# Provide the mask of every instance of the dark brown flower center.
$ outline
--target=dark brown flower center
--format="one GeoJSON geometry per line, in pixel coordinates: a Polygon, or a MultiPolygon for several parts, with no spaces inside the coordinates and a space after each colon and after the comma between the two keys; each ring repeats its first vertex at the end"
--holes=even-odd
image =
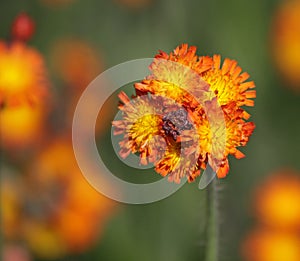
{"type": "Polygon", "coordinates": [[[183,130],[188,130],[192,128],[192,124],[189,121],[187,117],[187,111],[183,109],[179,109],[179,110],[168,112],[163,118],[163,125],[162,127],[164,131],[167,136],[170,136],[176,141],[177,138],[183,130]]]}

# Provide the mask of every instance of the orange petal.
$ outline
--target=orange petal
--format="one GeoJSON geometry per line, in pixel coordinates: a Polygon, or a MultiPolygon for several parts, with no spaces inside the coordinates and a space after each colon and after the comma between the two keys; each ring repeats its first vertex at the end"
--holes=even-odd
{"type": "Polygon", "coordinates": [[[123,103],[125,104],[130,102],[130,100],[128,96],[127,96],[125,92],[121,91],[118,96],[123,103]]]}
{"type": "Polygon", "coordinates": [[[237,148],[234,156],[238,159],[244,158],[245,157],[245,153],[244,155],[241,151],[240,152],[237,148]]]}
{"type": "Polygon", "coordinates": [[[219,168],[217,172],[217,174],[218,178],[222,178],[226,177],[227,174],[229,170],[229,166],[228,161],[227,159],[225,165],[219,168]]]}
{"type": "Polygon", "coordinates": [[[231,66],[232,62],[230,59],[226,58],[224,61],[221,72],[222,72],[223,75],[225,75],[229,70],[231,66]]]}
{"type": "Polygon", "coordinates": [[[219,55],[214,55],[213,57],[214,65],[214,69],[219,69],[220,68],[221,60],[221,56],[219,55]]]}
{"type": "Polygon", "coordinates": [[[243,82],[249,78],[250,76],[247,72],[243,72],[240,76],[239,78],[240,82],[243,82]]]}
{"type": "Polygon", "coordinates": [[[252,81],[248,82],[245,82],[240,85],[240,89],[242,93],[243,92],[250,88],[254,88],[255,86],[254,82],[252,81]]]}
{"type": "Polygon", "coordinates": [[[240,74],[242,72],[242,68],[238,66],[237,65],[236,69],[235,69],[233,74],[232,75],[232,76],[234,80],[237,79],[237,78],[240,74]]]}
{"type": "Polygon", "coordinates": [[[246,94],[246,98],[255,98],[256,96],[256,91],[254,90],[250,90],[252,91],[248,91],[244,94],[246,94]]]}

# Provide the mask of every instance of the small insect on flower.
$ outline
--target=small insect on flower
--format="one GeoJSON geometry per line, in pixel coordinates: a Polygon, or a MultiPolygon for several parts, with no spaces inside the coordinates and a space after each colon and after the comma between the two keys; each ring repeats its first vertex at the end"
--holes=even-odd
{"type": "Polygon", "coordinates": [[[183,130],[188,130],[192,128],[192,124],[188,121],[186,110],[181,109],[177,111],[172,111],[166,114],[163,118],[163,125],[162,127],[166,135],[171,135],[175,142],[177,140],[177,136],[179,136],[183,130]]]}
{"type": "Polygon", "coordinates": [[[221,67],[221,58],[218,54],[212,57],[196,55],[196,47],[183,44],[169,54],[160,51],[149,67],[151,74],[140,82],[134,84],[136,95],[130,100],[123,92],[119,96],[123,104],[119,107],[123,116],[122,120],[114,121],[115,135],[123,135],[124,139],[119,143],[121,148],[120,154],[124,159],[131,153],[140,153],[140,164],[153,163],[156,171],[163,176],[168,176],[169,180],[178,183],[185,177],[191,183],[200,173],[201,169],[205,169],[209,166],[220,178],[225,177],[229,170],[228,154],[232,154],[239,159],[246,156],[236,148],[246,145],[255,127],[254,122],[247,122],[250,116],[241,106],[254,106],[253,98],[257,97],[255,90],[248,90],[255,87],[254,81],[246,82],[249,77],[248,73],[244,73],[234,60],[226,59],[221,67]],[[160,144],[167,144],[163,152],[160,144]]]}

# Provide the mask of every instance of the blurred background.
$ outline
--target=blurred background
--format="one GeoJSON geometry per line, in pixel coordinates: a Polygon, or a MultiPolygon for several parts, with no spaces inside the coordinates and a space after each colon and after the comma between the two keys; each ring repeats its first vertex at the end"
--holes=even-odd
{"type": "MultiPolygon", "coordinates": [[[[219,260],[300,261],[300,120],[300,0],[236,1],[158,0],[15,0],[0,2],[0,59],[1,209],[1,249],[3,261],[65,260],[205,260],[207,241],[207,192],[196,189],[198,181],[186,185],[167,199],[147,205],[128,205],[114,202],[98,193],[88,184],[79,171],[73,154],[71,136],[71,123],[76,104],[82,92],[97,75],[110,67],[132,59],[153,57],[160,49],[169,53],[180,43],[198,46],[198,55],[220,54],[224,57],[236,59],[241,67],[250,74],[256,85],[257,97],[253,108],[248,109],[257,127],[248,144],[243,150],[247,157],[241,160],[230,159],[230,172],[226,178],[218,181],[223,190],[219,193],[220,233],[218,253],[219,260]]],[[[120,162],[110,146],[111,122],[117,111],[118,98],[114,94],[101,110],[98,118],[96,131],[99,153],[112,171],[126,180],[137,182],[147,182],[160,179],[153,170],[133,170],[120,162]]],[[[130,91],[133,86],[125,86],[130,91]]]]}

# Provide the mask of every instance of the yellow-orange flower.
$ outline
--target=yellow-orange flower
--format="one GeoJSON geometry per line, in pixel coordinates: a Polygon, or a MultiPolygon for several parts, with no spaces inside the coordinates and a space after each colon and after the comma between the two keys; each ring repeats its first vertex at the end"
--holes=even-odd
{"type": "Polygon", "coordinates": [[[300,178],[299,174],[289,170],[282,170],[269,177],[259,188],[256,193],[255,204],[256,215],[259,221],[269,227],[275,228],[277,229],[293,231],[300,230],[300,178]]]}
{"type": "MultiPolygon", "coordinates": [[[[255,87],[254,82],[245,82],[249,77],[248,73],[243,73],[235,60],[225,59],[221,68],[221,59],[218,54],[212,57],[204,56],[200,57],[196,55],[196,47],[183,44],[169,54],[160,51],[150,66],[151,74],[145,79],[134,85],[138,96],[152,95],[173,101],[172,109],[167,109],[167,104],[150,104],[146,106],[150,116],[143,118],[137,117],[133,110],[140,112],[140,107],[132,109],[135,105],[121,107],[124,116],[121,127],[114,134],[123,134],[126,142],[120,142],[121,152],[125,158],[130,152],[139,152],[141,156],[141,162],[144,162],[145,154],[154,160],[155,170],[163,176],[169,175],[169,180],[179,183],[181,178],[186,177],[192,182],[200,173],[200,168],[205,169],[208,163],[220,177],[226,177],[229,167],[227,157],[230,153],[239,159],[245,156],[236,148],[246,145],[254,129],[254,123],[245,121],[251,116],[240,106],[254,106],[255,90],[248,90],[255,87]],[[152,136],[158,134],[164,139],[167,146],[165,154],[155,155],[156,151],[153,147],[159,146],[159,142],[151,142],[152,136]],[[150,150],[147,144],[153,144],[150,150]],[[156,127],[150,129],[149,124],[156,127]],[[224,124],[221,123],[220,119],[224,119],[224,124]],[[128,128],[124,126],[135,126],[128,128]]],[[[127,99],[121,99],[124,104],[129,104],[131,100],[127,99]]]]}
{"type": "Polygon", "coordinates": [[[274,19],[272,26],[271,42],[274,60],[278,69],[288,83],[297,90],[299,91],[300,83],[300,0],[290,0],[288,1],[283,1],[280,5],[278,9],[275,14],[274,19]]]}
{"type": "MultiPolygon", "coordinates": [[[[124,138],[120,143],[121,149],[120,154],[122,158],[126,158],[131,152],[140,152],[141,164],[147,165],[146,164],[155,162],[164,151],[164,143],[161,136],[162,130],[163,115],[165,106],[171,106],[171,102],[162,99],[162,97],[152,96],[144,96],[138,97],[131,102],[127,95],[122,91],[119,96],[123,104],[119,106],[120,109],[123,113],[123,119],[114,121],[113,124],[115,128],[114,133],[116,135],[125,133],[124,138]],[[160,143],[160,147],[156,145],[160,143]]],[[[174,108],[178,109],[178,106],[174,106],[174,108]]]]}
{"type": "Polygon", "coordinates": [[[296,261],[300,260],[300,241],[299,236],[292,233],[280,232],[276,231],[272,231],[264,229],[257,229],[248,235],[242,247],[242,249],[244,260],[249,261],[296,261]]]}
{"type": "MultiPolygon", "coordinates": [[[[197,110],[192,113],[192,118],[195,124],[197,131],[197,136],[193,137],[193,139],[198,138],[200,147],[198,164],[202,169],[206,168],[207,162],[214,170],[214,160],[212,157],[218,155],[219,161],[217,164],[218,169],[216,169],[218,177],[222,178],[226,176],[229,170],[229,163],[227,157],[229,154],[234,155],[238,160],[246,156],[236,148],[238,147],[246,145],[254,129],[254,122],[246,122],[243,118],[245,114],[245,111],[241,109],[236,109],[236,104],[232,103],[222,107],[224,116],[225,124],[223,126],[214,121],[212,118],[208,119],[202,110],[197,110]],[[226,140],[223,148],[222,144],[213,146],[214,141],[222,143],[222,139],[226,140]],[[213,139],[213,135],[217,135],[217,138],[213,139]]],[[[187,132],[183,132],[182,135],[186,141],[192,139],[187,132]]],[[[194,141],[194,145],[198,143],[194,141]]],[[[201,173],[197,172],[198,176],[201,173]]]]}
{"type": "Polygon", "coordinates": [[[12,104],[9,106],[4,106],[0,110],[0,119],[1,147],[10,148],[22,148],[38,144],[43,137],[44,131],[44,126],[45,116],[47,116],[45,108],[41,104],[37,104],[34,106],[27,103],[21,103],[17,104],[12,104]]]}
{"type": "Polygon", "coordinates": [[[10,44],[0,41],[0,104],[9,104],[10,102],[21,101],[26,101],[29,103],[35,103],[43,98],[47,92],[47,87],[44,62],[43,58],[38,51],[23,44],[18,42],[14,42],[10,44]]]}
{"type": "Polygon", "coordinates": [[[233,101],[238,106],[254,106],[254,101],[250,99],[256,97],[256,90],[247,90],[255,87],[254,81],[245,82],[250,76],[247,72],[241,73],[242,69],[238,66],[236,61],[226,58],[221,68],[220,67],[221,63],[221,59],[220,55],[213,55],[213,63],[211,69],[205,71],[201,73],[201,77],[209,84],[212,90],[218,98],[219,105],[226,105],[233,101]]]}

